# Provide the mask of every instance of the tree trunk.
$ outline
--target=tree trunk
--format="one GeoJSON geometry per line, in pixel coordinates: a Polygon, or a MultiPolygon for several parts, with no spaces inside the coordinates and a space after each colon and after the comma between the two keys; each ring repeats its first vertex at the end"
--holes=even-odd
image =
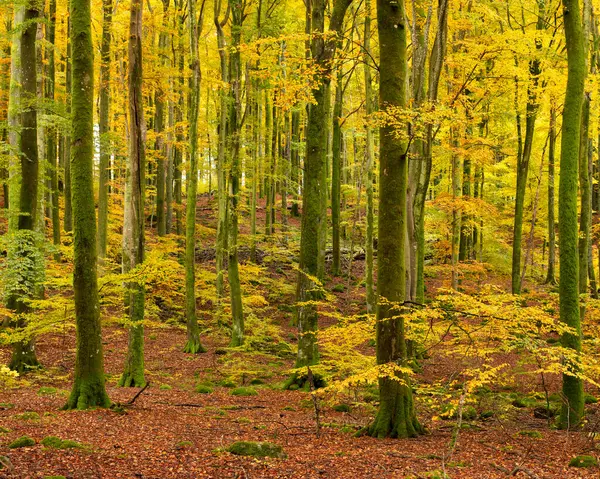
{"type": "Polygon", "coordinates": [[[244,3],[240,0],[229,0],[229,7],[231,11],[232,19],[231,42],[232,50],[230,54],[230,71],[229,124],[230,128],[229,141],[229,152],[231,160],[231,165],[229,175],[228,233],[228,276],[230,291],[232,322],[232,332],[231,347],[243,345],[244,337],[244,321],[237,249],[238,231],[238,207],[240,191],[239,187],[241,175],[240,155],[241,115],[241,66],[240,55],[241,32],[244,15],[244,3]]]}
{"type": "Polygon", "coordinates": [[[365,19],[363,44],[364,48],[363,60],[364,64],[365,98],[365,111],[367,118],[365,125],[366,133],[366,143],[365,147],[366,165],[366,198],[367,202],[366,213],[365,256],[365,261],[366,305],[368,314],[374,314],[376,310],[376,297],[374,287],[373,267],[374,263],[373,258],[374,206],[373,179],[374,160],[373,155],[374,144],[373,131],[369,121],[375,110],[374,100],[372,91],[371,68],[373,68],[371,57],[370,37],[371,33],[371,0],[366,0],[365,5],[366,14],[365,19]]]}
{"type": "MultiPolygon", "coordinates": [[[[72,155],[71,154],[72,137],[67,130],[64,137],[65,146],[64,151],[64,229],[67,234],[73,230],[72,212],[72,203],[71,180],[70,168],[72,155]]],[[[67,116],[72,114],[72,49],[72,42],[71,35],[69,35],[67,41],[66,70],[66,110],[67,116]]],[[[72,21],[70,17],[67,20],[67,30],[71,32],[72,26],[72,21]]]]}
{"type": "MultiPolygon", "coordinates": [[[[167,162],[167,145],[165,141],[164,131],[165,115],[165,92],[163,91],[161,79],[159,80],[157,89],[155,93],[155,123],[154,127],[157,137],[155,146],[157,151],[156,192],[157,232],[158,236],[163,236],[167,233],[166,224],[165,199],[167,162]]],[[[166,51],[168,40],[168,32],[162,30],[159,35],[159,53],[162,69],[168,66],[166,51]]],[[[166,20],[168,16],[170,0],[163,0],[163,18],[166,20]]]]}
{"type": "Polygon", "coordinates": [[[189,5],[190,53],[190,60],[192,73],[190,78],[189,103],[189,168],[186,177],[186,232],[185,265],[186,291],[185,289],[187,341],[183,352],[194,354],[206,351],[200,341],[196,309],[195,281],[196,211],[198,171],[197,157],[198,143],[198,123],[200,99],[200,86],[201,74],[198,50],[198,38],[200,33],[202,18],[202,11],[200,15],[200,29],[196,17],[196,0],[190,0],[189,5]]]}
{"type": "MultiPolygon", "coordinates": [[[[132,0],[130,17],[129,56],[129,98],[130,132],[129,166],[127,175],[129,194],[125,204],[126,216],[130,223],[123,233],[123,262],[124,272],[128,273],[143,263],[144,259],[145,236],[144,232],[145,222],[144,204],[145,176],[145,149],[142,83],[142,29],[143,7],[142,0],[132,0]]],[[[145,302],[145,286],[142,279],[129,282],[129,312],[130,322],[128,351],[124,371],[119,382],[120,387],[143,387],[146,383],[144,371],[144,330],[143,325],[145,302]]]]}
{"type": "MultiPolygon", "coordinates": [[[[309,109],[306,136],[306,155],[304,163],[304,184],[302,194],[303,200],[299,270],[296,295],[297,307],[297,322],[299,333],[298,351],[296,366],[300,367],[315,364],[319,361],[316,335],[318,324],[318,311],[314,303],[320,296],[315,280],[319,273],[319,269],[321,243],[320,239],[323,226],[327,219],[323,214],[323,196],[327,186],[323,181],[327,150],[327,130],[325,126],[328,121],[327,97],[331,64],[338,40],[334,37],[326,42],[323,36],[325,20],[325,0],[316,0],[311,3],[311,31],[315,34],[311,41],[312,58],[320,68],[322,74],[319,82],[313,89],[314,102],[309,109]]],[[[330,23],[330,32],[340,33],[344,16],[351,0],[335,0],[330,23]]]]}
{"type": "MultiPolygon", "coordinates": [[[[535,58],[529,62],[529,69],[530,81],[527,91],[526,117],[525,124],[525,136],[523,144],[517,159],[517,178],[513,235],[512,272],[512,294],[520,294],[522,285],[521,276],[521,259],[522,243],[523,213],[528,175],[535,130],[535,124],[539,105],[537,96],[538,82],[541,71],[540,59],[535,58]]],[[[536,26],[536,30],[540,31],[545,29],[545,1],[538,1],[538,20],[536,26]]],[[[520,117],[517,112],[517,124],[519,139],[521,135],[520,117]]],[[[542,48],[541,40],[537,39],[536,44],[537,51],[542,48]]],[[[516,103],[517,111],[520,106],[516,103]]]]}
{"type": "Polygon", "coordinates": [[[550,113],[549,140],[548,165],[548,241],[549,246],[548,255],[548,265],[547,274],[545,282],[552,285],[556,284],[555,262],[556,254],[555,214],[555,155],[556,133],[556,109],[551,106],[550,113]]]}
{"type": "MultiPolygon", "coordinates": [[[[57,146],[57,132],[55,127],[49,126],[46,131],[46,153],[50,176],[51,210],[53,237],[53,244],[58,247],[61,245],[61,229],[59,211],[58,165],[57,146]]],[[[48,21],[46,25],[46,40],[50,46],[47,50],[47,57],[46,92],[45,96],[51,104],[54,102],[55,92],[55,48],[56,0],[50,0],[49,4],[48,21]]],[[[56,261],[60,260],[60,252],[53,254],[56,261]]]]}
{"type": "MultiPolygon", "coordinates": [[[[576,0],[563,0],[564,12],[563,17],[568,59],[568,78],[563,113],[559,189],[559,244],[560,278],[559,294],[560,306],[560,318],[565,324],[574,329],[575,333],[564,333],[561,338],[562,345],[579,353],[581,349],[581,321],[579,309],[579,284],[577,199],[578,169],[582,112],[582,104],[586,72],[584,39],[580,13],[580,2],[576,0]]],[[[572,428],[580,423],[584,413],[583,386],[582,379],[566,371],[563,375],[563,384],[562,389],[565,400],[561,412],[559,424],[562,428],[572,428]]],[[[567,365],[577,371],[578,363],[567,365]]]]}
{"type": "MultiPolygon", "coordinates": [[[[216,284],[217,300],[220,307],[220,302],[224,294],[224,258],[227,247],[227,241],[228,237],[227,230],[227,187],[226,148],[227,130],[228,126],[227,121],[228,112],[227,107],[227,94],[222,89],[219,93],[219,113],[217,170],[218,192],[218,210],[216,256],[215,266],[217,275],[216,284]]],[[[214,22],[216,27],[217,37],[217,42],[219,50],[221,79],[224,85],[228,82],[228,74],[227,55],[223,27],[224,25],[219,18],[221,7],[221,0],[214,1],[214,22]]],[[[228,21],[225,18],[223,22],[228,21]]]]}
{"type": "Polygon", "coordinates": [[[85,409],[89,407],[108,407],[110,402],[105,389],[103,350],[97,282],[97,255],[96,222],[93,189],[93,159],[95,150],[93,132],[94,70],[90,0],[71,0],[70,5],[72,24],[71,36],[74,50],[78,53],[73,57],[72,124],[73,145],[71,163],[71,181],[73,198],[74,254],[74,274],[73,281],[74,289],[77,344],[74,383],[65,409],[85,409]]]}
{"type": "Polygon", "coordinates": [[[104,14],[103,19],[99,96],[99,124],[100,146],[99,175],[98,220],[97,242],[98,246],[98,257],[101,267],[106,256],[107,248],[108,218],[108,191],[110,154],[109,125],[110,97],[110,79],[112,24],[112,0],[103,0],[103,7],[104,14]]]}
{"type": "MultiPolygon", "coordinates": [[[[590,106],[591,100],[588,94],[585,94],[583,103],[581,125],[579,153],[579,187],[581,198],[581,206],[579,224],[578,255],[579,259],[579,290],[580,294],[588,294],[588,284],[589,268],[592,266],[588,264],[590,237],[591,215],[591,186],[588,168],[589,160],[588,148],[589,138],[590,116],[590,106]]],[[[583,319],[585,310],[585,302],[581,302],[580,314],[583,319]]]]}
{"type": "Polygon", "coordinates": [[[337,277],[340,273],[340,196],[341,182],[340,178],[341,162],[341,150],[342,146],[341,135],[342,110],[343,106],[342,76],[341,63],[337,68],[337,79],[333,112],[333,130],[332,161],[331,196],[332,243],[332,254],[333,258],[332,265],[332,274],[337,277]]]}
{"type": "MultiPolygon", "coordinates": [[[[388,124],[380,127],[379,221],[378,244],[378,294],[381,299],[377,312],[377,364],[389,367],[379,378],[380,406],[374,422],[369,428],[369,435],[376,437],[409,437],[417,435],[422,429],[415,414],[409,377],[405,372],[397,371],[396,367],[406,367],[407,356],[404,323],[402,313],[406,292],[405,269],[405,244],[406,219],[408,160],[407,145],[394,135],[394,127],[388,124]]],[[[377,0],[377,11],[380,51],[380,87],[379,102],[381,111],[392,107],[405,107],[407,66],[406,23],[404,0],[391,3],[386,0],[377,0]]]]}
{"type": "MultiPolygon", "coordinates": [[[[40,14],[34,1],[16,9],[15,20],[16,34],[14,40],[13,55],[19,55],[12,79],[18,81],[20,85],[18,92],[13,93],[18,96],[16,107],[20,109],[20,133],[18,140],[19,169],[18,174],[20,180],[18,201],[14,202],[16,207],[15,235],[7,259],[8,266],[13,272],[14,279],[6,285],[7,307],[15,313],[14,323],[17,328],[22,328],[27,324],[24,315],[31,311],[29,300],[35,297],[38,288],[41,284],[40,269],[44,270],[38,246],[38,238],[35,232],[38,213],[38,179],[39,163],[37,138],[38,134],[37,117],[37,68],[36,37],[40,14]],[[34,267],[22,269],[23,262],[31,262],[34,267]]],[[[39,365],[36,355],[34,339],[26,338],[14,343],[9,368],[18,372],[24,372],[39,365]]]]}

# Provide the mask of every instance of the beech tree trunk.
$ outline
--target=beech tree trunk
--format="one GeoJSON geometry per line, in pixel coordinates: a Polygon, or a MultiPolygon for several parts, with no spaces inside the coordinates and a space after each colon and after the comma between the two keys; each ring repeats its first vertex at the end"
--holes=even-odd
{"type": "Polygon", "coordinates": [[[93,134],[94,92],[94,71],[90,0],[70,0],[70,6],[72,26],[71,33],[73,49],[76,53],[73,58],[72,125],[73,145],[71,163],[71,179],[73,199],[74,255],[74,273],[73,282],[74,288],[77,343],[74,384],[65,409],[85,409],[89,407],[109,407],[110,402],[105,389],[103,350],[97,280],[97,251],[96,222],[93,189],[93,174],[94,140],[93,134]]]}
{"type": "MultiPolygon", "coordinates": [[[[198,123],[200,99],[200,85],[201,75],[198,48],[199,29],[196,17],[196,9],[195,0],[190,0],[189,5],[190,55],[192,74],[190,81],[189,120],[189,166],[187,178],[186,221],[185,275],[186,279],[186,311],[187,341],[183,352],[195,354],[206,351],[200,341],[196,309],[195,279],[196,213],[198,170],[197,158],[198,140],[198,123]]],[[[202,13],[200,13],[200,23],[202,20],[202,13]]]]}
{"type": "Polygon", "coordinates": [[[98,219],[97,241],[98,247],[98,258],[101,266],[106,255],[107,249],[108,217],[108,192],[110,153],[111,147],[109,137],[110,84],[111,45],[112,31],[112,0],[103,0],[103,21],[99,94],[99,123],[100,145],[99,174],[98,219]]]}
{"type": "MultiPolygon", "coordinates": [[[[15,11],[15,25],[17,29],[14,39],[13,54],[18,55],[11,80],[19,82],[18,91],[11,92],[11,99],[18,100],[12,109],[17,115],[16,123],[21,130],[17,138],[19,159],[17,174],[19,196],[18,201],[14,202],[16,218],[14,224],[12,244],[7,258],[8,266],[13,272],[14,279],[7,286],[7,307],[15,313],[14,324],[19,329],[26,325],[24,315],[30,312],[29,300],[35,296],[40,285],[39,269],[43,269],[43,259],[38,248],[38,239],[35,231],[38,215],[38,173],[39,169],[37,111],[37,65],[36,42],[37,31],[40,14],[36,3],[32,0],[15,11]],[[28,268],[21,267],[28,262],[33,265],[28,268]],[[20,109],[20,122],[17,120],[20,109]]],[[[14,343],[9,368],[18,372],[24,372],[39,365],[36,355],[34,339],[28,338],[14,343]]]]}
{"type": "MultiPolygon", "coordinates": [[[[125,273],[132,271],[144,262],[145,232],[144,194],[145,186],[145,155],[144,120],[142,84],[142,29],[143,7],[142,0],[132,0],[130,16],[129,57],[129,110],[130,132],[129,165],[127,174],[128,192],[125,203],[126,213],[123,236],[123,268],[125,273]]],[[[120,387],[143,387],[146,383],[144,369],[144,329],[143,325],[145,302],[145,286],[142,280],[138,279],[129,283],[129,316],[131,321],[127,356],[124,371],[119,382],[120,387]]]]}
{"type": "MultiPolygon", "coordinates": [[[[380,403],[376,418],[368,431],[371,436],[382,438],[387,437],[412,437],[423,431],[415,415],[409,376],[395,367],[407,367],[407,355],[403,311],[406,294],[405,267],[405,255],[406,243],[401,240],[405,237],[407,217],[406,213],[408,165],[408,146],[394,134],[394,126],[385,123],[380,129],[380,146],[378,260],[378,274],[377,289],[380,300],[377,311],[377,363],[388,368],[379,378],[380,403]]],[[[406,23],[404,0],[391,3],[386,0],[377,0],[377,11],[380,53],[380,83],[379,104],[382,111],[391,107],[405,107],[407,66],[406,23]]]]}
{"type": "MultiPolygon", "coordinates": [[[[573,349],[578,354],[581,350],[581,322],[579,305],[578,217],[577,213],[578,195],[578,166],[580,150],[580,136],[582,113],[582,105],[586,72],[584,38],[580,10],[580,2],[576,0],[563,0],[563,17],[568,59],[568,78],[563,113],[559,189],[559,249],[560,271],[559,297],[560,303],[560,320],[575,330],[574,334],[566,333],[561,336],[562,347],[573,349]]],[[[564,372],[562,390],[565,400],[560,415],[559,426],[564,429],[576,427],[582,420],[584,408],[583,381],[575,375],[564,372]]],[[[566,365],[576,371],[579,367],[576,363],[566,365]]]]}
{"type": "Polygon", "coordinates": [[[555,262],[556,254],[555,214],[555,155],[556,133],[556,109],[551,106],[550,113],[549,140],[548,161],[548,242],[549,247],[548,252],[548,266],[546,280],[546,284],[556,284],[555,262]]]}
{"type": "Polygon", "coordinates": [[[319,276],[320,268],[319,264],[323,257],[321,253],[321,232],[327,220],[323,207],[323,195],[326,194],[325,172],[327,149],[327,129],[323,127],[328,121],[328,97],[332,59],[334,55],[345,13],[352,0],[336,0],[333,5],[329,31],[337,34],[326,41],[323,36],[325,21],[325,0],[316,0],[311,3],[311,27],[314,34],[311,43],[312,58],[319,67],[322,74],[319,82],[313,89],[314,102],[309,108],[306,137],[306,155],[304,165],[303,205],[302,210],[300,256],[296,295],[297,305],[297,323],[299,332],[298,353],[296,363],[297,367],[315,364],[319,361],[316,333],[318,325],[318,312],[314,301],[321,297],[314,279],[319,276]]]}

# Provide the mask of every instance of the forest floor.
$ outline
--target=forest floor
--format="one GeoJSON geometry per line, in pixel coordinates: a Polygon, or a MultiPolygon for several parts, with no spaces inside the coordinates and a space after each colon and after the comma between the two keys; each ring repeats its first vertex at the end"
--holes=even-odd
{"type": "MultiPolygon", "coordinates": [[[[599,468],[569,468],[569,460],[579,454],[598,456],[595,438],[587,432],[559,431],[550,428],[546,420],[536,418],[531,408],[512,408],[510,416],[495,415],[484,420],[481,415],[464,419],[460,429],[453,420],[437,420],[423,401],[416,399],[417,414],[428,432],[418,438],[397,440],[355,437],[354,433],[371,422],[375,408],[366,402],[346,400],[352,406],[344,413],[325,401],[320,404],[320,432],[317,436],[314,405],[308,392],[282,390],[280,386],[294,362],[289,356],[275,360],[255,355],[248,357],[242,352],[225,352],[226,339],[210,335],[202,339],[209,352],[193,356],[182,353],[186,335],[183,325],[146,327],[146,371],[150,386],[120,413],[114,410],[62,411],[71,385],[75,354],[74,330],[44,335],[37,340],[37,352],[44,369],[27,375],[17,388],[0,390],[0,455],[8,459],[9,466],[0,471],[0,477],[25,479],[58,476],[75,479],[118,478],[156,479],[227,478],[251,479],[262,478],[415,478],[463,478],[600,478],[599,468]],[[273,442],[283,447],[287,459],[254,459],[223,452],[224,448],[238,440],[273,442]],[[221,369],[225,355],[238,361],[264,361],[262,379],[241,376],[234,385],[215,382],[214,378],[228,377],[221,369]],[[79,442],[82,448],[60,449],[40,445],[47,435],[79,442]],[[9,442],[26,435],[37,441],[35,446],[9,450],[9,442]],[[233,386],[251,386],[259,394],[252,396],[232,396],[233,386]],[[207,394],[196,393],[196,386],[210,379],[213,391],[207,394]]],[[[122,327],[109,321],[104,328],[105,359],[109,396],[113,402],[127,403],[139,390],[115,387],[127,350],[127,333],[122,327]]],[[[426,382],[447,380],[456,370],[450,358],[434,354],[423,362],[418,380],[426,382]]],[[[517,388],[524,393],[540,389],[525,376],[517,388]]],[[[600,410],[595,403],[586,408],[591,423],[597,423],[600,410]]],[[[270,319],[290,335],[289,320],[274,316],[270,319]]],[[[556,391],[559,379],[549,377],[546,387],[556,391]]],[[[9,349],[0,349],[0,364],[8,362],[9,349]]],[[[342,310],[351,295],[338,293],[342,310]]],[[[432,289],[440,278],[430,280],[432,289]]]]}

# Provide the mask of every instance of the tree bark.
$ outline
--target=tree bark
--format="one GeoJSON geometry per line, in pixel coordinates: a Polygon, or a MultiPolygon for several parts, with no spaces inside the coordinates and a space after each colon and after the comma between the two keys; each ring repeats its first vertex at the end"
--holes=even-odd
{"type": "Polygon", "coordinates": [[[77,343],[74,384],[65,409],[85,409],[89,407],[108,407],[110,402],[105,389],[104,364],[97,280],[97,253],[96,222],[93,189],[93,162],[94,152],[93,125],[94,71],[90,0],[70,0],[72,26],[71,31],[73,50],[76,54],[73,56],[72,127],[73,142],[71,164],[71,180],[73,199],[74,253],[74,273],[73,282],[74,288],[77,343]]]}
{"type": "MultiPolygon", "coordinates": [[[[145,155],[144,120],[142,84],[142,31],[143,5],[142,0],[132,0],[130,15],[129,58],[129,72],[128,79],[130,128],[129,166],[127,176],[129,193],[126,197],[126,219],[129,223],[123,233],[123,267],[125,273],[132,271],[144,262],[145,234],[144,192],[145,188],[145,155]]],[[[142,279],[129,282],[129,315],[131,322],[127,356],[124,371],[119,382],[120,387],[143,387],[146,383],[144,369],[144,329],[143,325],[145,302],[145,286],[142,279]]]]}
{"type": "MultiPolygon", "coordinates": [[[[378,413],[373,423],[369,428],[369,435],[376,437],[410,437],[419,434],[422,429],[415,415],[410,380],[406,373],[398,371],[395,367],[406,367],[407,355],[403,311],[406,294],[405,267],[405,242],[406,222],[408,162],[408,146],[394,134],[394,126],[385,123],[380,129],[380,146],[378,260],[378,274],[377,291],[380,298],[377,313],[377,364],[390,367],[379,377],[380,401],[378,413]]],[[[380,52],[380,82],[379,105],[383,112],[389,107],[406,107],[407,48],[404,0],[391,3],[386,0],[377,0],[377,11],[380,52]]]]}
{"type": "Polygon", "coordinates": [[[100,146],[99,175],[98,218],[98,228],[97,233],[98,255],[100,265],[102,267],[107,251],[108,217],[108,192],[110,151],[109,128],[110,94],[110,79],[112,24],[112,0],[103,0],[103,17],[99,95],[99,124],[100,146]]]}
{"type": "MultiPolygon", "coordinates": [[[[563,0],[563,17],[568,59],[568,78],[563,113],[563,130],[561,140],[561,149],[559,189],[559,244],[560,278],[559,292],[560,308],[560,320],[575,330],[574,334],[565,332],[560,339],[563,347],[572,349],[579,354],[581,350],[581,321],[579,307],[578,221],[577,215],[578,191],[578,169],[583,95],[586,72],[584,39],[580,11],[580,2],[576,0],[563,0]]],[[[584,411],[583,388],[583,380],[568,372],[563,372],[563,383],[562,390],[565,400],[560,416],[559,425],[563,428],[571,428],[580,424],[584,411]]],[[[576,362],[567,366],[575,371],[579,368],[576,362]]]]}

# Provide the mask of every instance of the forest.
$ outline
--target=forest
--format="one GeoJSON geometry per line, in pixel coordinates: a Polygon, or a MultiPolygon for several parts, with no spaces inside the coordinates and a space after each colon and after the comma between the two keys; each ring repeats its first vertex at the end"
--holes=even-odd
{"type": "Polygon", "coordinates": [[[2,0],[0,14],[0,479],[347,478],[458,479],[467,478],[598,478],[600,468],[600,0],[2,0]]]}

